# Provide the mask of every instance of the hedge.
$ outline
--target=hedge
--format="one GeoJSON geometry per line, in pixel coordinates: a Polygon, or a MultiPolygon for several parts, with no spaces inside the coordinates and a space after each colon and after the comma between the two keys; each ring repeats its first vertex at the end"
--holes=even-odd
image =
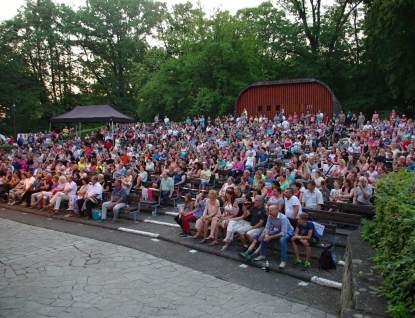
{"type": "Polygon", "coordinates": [[[374,247],[377,253],[374,259],[376,263],[375,268],[379,269],[384,278],[382,289],[388,301],[388,310],[392,317],[400,318],[415,317],[415,195],[415,175],[409,172],[402,171],[397,173],[392,173],[384,177],[376,183],[376,192],[375,196],[376,208],[376,215],[373,221],[365,223],[363,235],[374,247]]]}
{"type": "Polygon", "coordinates": [[[4,152],[9,153],[14,147],[15,149],[15,146],[9,145],[0,145],[0,151],[6,151],[4,152]]]}

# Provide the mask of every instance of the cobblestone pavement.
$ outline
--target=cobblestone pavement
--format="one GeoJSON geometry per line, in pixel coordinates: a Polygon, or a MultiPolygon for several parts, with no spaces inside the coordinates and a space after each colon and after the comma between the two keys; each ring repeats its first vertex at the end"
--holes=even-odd
{"type": "Polygon", "coordinates": [[[0,317],[118,317],[228,317],[335,317],[313,308],[262,293],[243,287],[133,249],[82,237],[27,225],[0,218],[0,317]]]}

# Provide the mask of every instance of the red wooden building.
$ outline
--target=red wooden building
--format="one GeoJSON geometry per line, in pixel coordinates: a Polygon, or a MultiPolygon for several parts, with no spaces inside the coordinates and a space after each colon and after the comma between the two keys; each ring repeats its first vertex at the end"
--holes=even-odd
{"type": "Polygon", "coordinates": [[[239,117],[246,108],[248,115],[258,116],[265,115],[269,118],[273,118],[276,114],[284,110],[285,115],[289,115],[295,112],[299,115],[302,113],[306,114],[307,109],[312,114],[316,114],[319,110],[331,117],[333,113],[339,113],[341,109],[340,103],[327,84],[315,79],[307,79],[281,80],[277,81],[261,82],[255,83],[245,88],[238,96],[235,105],[235,115],[239,117]]]}

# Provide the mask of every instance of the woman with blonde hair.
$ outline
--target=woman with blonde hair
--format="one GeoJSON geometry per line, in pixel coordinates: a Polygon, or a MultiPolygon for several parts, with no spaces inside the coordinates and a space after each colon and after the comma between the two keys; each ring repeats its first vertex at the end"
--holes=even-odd
{"type": "Polygon", "coordinates": [[[226,191],[226,199],[224,203],[223,210],[223,215],[212,219],[210,237],[209,235],[208,239],[214,239],[209,245],[214,246],[219,244],[218,239],[218,227],[222,227],[222,228],[226,229],[230,220],[237,216],[239,211],[234,188],[230,187],[226,191]]]}
{"type": "Polygon", "coordinates": [[[201,219],[201,223],[198,231],[194,237],[192,238],[198,238],[201,234],[203,230],[203,240],[198,243],[202,244],[208,242],[207,234],[208,236],[208,227],[209,225],[213,220],[215,217],[217,223],[217,219],[221,216],[219,199],[218,201],[217,196],[217,192],[214,190],[210,190],[208,194],[208,200],[206,201],[205,210],[201,219]]]}
{"type": "Polygon", "coordinates": [[[344,159],[340,159],[338,163],[339,163],[337,167],[334,169],[333,173],[333,177],[337,177],[342,178],[347,174],[347,167],[346,163],[344,159]]]}
{"type": "Polygon", "coordinates": [[[368,163],[366,158],[363,154],[362,157],[361,155],[358,161],[357,166],[360,170],[361,171],[367,171],[369,168],[369,163],[368,163]]]}

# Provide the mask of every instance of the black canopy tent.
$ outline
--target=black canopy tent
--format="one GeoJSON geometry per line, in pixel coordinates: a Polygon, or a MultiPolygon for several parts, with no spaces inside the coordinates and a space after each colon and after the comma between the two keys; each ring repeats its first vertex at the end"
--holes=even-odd
{"type": "Polygon", "coordinates": [[[80,123],[84,122],[89,123],[98,122],[125,123],[132,123],[137,121],[133,118],[125,115],[119,112],[114,109],[109,105],[91,105],[87,106],[78,106],[70,112],[54,117],[50,119],[50,123],[80,123]]]}

